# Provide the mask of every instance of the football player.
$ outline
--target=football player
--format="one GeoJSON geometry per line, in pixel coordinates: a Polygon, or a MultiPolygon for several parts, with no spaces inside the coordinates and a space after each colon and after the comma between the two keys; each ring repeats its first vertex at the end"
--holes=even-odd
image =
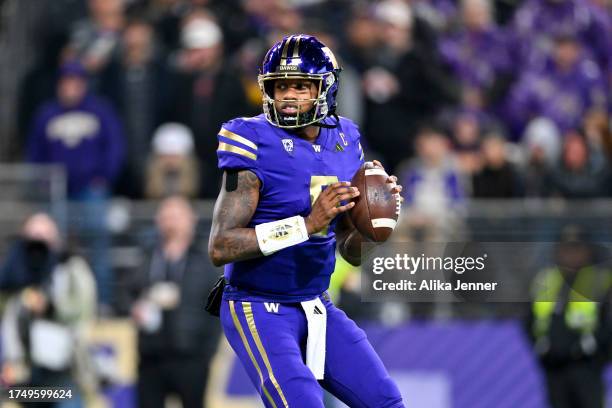
{"type": "MultiPolygon", "coordinates": [[[[364,155],[359,140],[359,131],[353,122],[335,114],[340,69],[332,51],[311,35],[292,35],[275,44],[265,56],[258,79],[263,96],[263,114],[250,118],[238,118],[224,124],[218,134],[218,162],[224,173],[221,191],[215,206],[209,249],[210,256],[216,266],[225,264],[225,286],[220,307],[220,316],[226,337],[246,369],[266,407],[323,408],[323,387],[351,407],[395,408],[404,406],[399,391],[361,329],[331,302],[326,292],[335,263],[336,244],[344,258],[359,265],[362,237],[351,224],[346,212],[355,205],[351,200],[361,193],[348,182],[363,163],[364,155]]],[[[402,187],[397,184],[391,192],[399,193],[402,187]]],[[[387,182],[396,184],[396,178],[392,175],[387,182]]]]}

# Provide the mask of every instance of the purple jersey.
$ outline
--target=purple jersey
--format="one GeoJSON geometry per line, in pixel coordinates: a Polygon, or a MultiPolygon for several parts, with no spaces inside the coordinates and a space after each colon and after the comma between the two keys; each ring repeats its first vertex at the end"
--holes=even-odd
{"type": "MultiPolygon", "coordinates": [[[[350,181],[363,161],[363,154],[356,125],[346,118],[340,118],[341,126],[333,129],[321,128],[315,144],[304,140],[287,130],[275,127],[268,123],[263,114],[252,118],[238,118],[224,124],[218,134],[219,147],[217,152],[220,170],[248,169],[257,175],[261,182],[259,202],[248,227],[297,215],[306,216],[311,212],[311,206],[326,185],[339,181],[350,181]]],[[[266,257],[231,263],[225,266],[225,276],[229,282],[224,297],[231,300],[298,302],[314,298],[326,290],[335,264],[335,219],[326,230],[310,237],[308,241],[282,250],[266,257]]],[[[328,118],[325,123],[333,123],[328,118]]]]}

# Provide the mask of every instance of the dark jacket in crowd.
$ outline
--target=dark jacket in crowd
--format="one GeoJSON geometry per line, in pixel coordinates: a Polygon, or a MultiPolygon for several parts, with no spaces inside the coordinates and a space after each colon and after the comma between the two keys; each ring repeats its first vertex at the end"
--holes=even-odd
{"type": "Polygon", "coordinates": [[[609,185],[610,175],[608,168],[604,164],[598,165],[591,162],[580,171],[571,171],[563,166],[559,166],[553,169],[548,176],[546,185],[548,190],[549,195],[558,196],[569,199],[583,199],[603,197],[608,196],[610,191],[609,185]]]}
{"type": "MultiPolygon", "coordinates": [[[[137,278],[137,291],[141,300],[154,285],[174,283],[180,292],[178,303],[171,309],[159,310],[157,323],[147,325],[146,318],[140,322],[138,345],[139,356],[138,379],[138,406],[144,408],[163,408],[166,396],[171,394],[177,395],[185,407],[202,407],[204,391],[208,378],[210,363],[215,352],[220,333],[220,326],[218,320],[207,313],[203,308],[209,291],[213,286],[219,271],[213,267],[206,255],[193,245],[179,260],[171,262],[166,260],[160,247],[154,249],[148,256],[137,278]]],[[[147,298],[151,299],[150,291],[147,298]]]]}
{"type": "Polygon", "coordinates": [[[139,332],[139,355],[154,357],[173,354],[199,356],[214,352],[220,334],[218,321],[204,311],[204,307],[209,291],[215,283],[219,273],[210,262],[205,254],[193,245],[181,259],[173,272],[168,268],[159,248],[150,251],[147,256],[142,268],[136,275],[132,286],[134,295],[139,296],[156,283],[164,281],[170,281],[176,283],[180,289],[180,300],[177,308],[167,311],[163,311],[161,327],[158,331],[151,333],[139,332]]]}
{"type": "Polygon", "coordinates": [[[500,168],[485,167],[473,176],[473,198],[494,198],[499,199],[520,197],[522,193],[521,183],[518,174],[510,164],[506,164],[500,168]]]}

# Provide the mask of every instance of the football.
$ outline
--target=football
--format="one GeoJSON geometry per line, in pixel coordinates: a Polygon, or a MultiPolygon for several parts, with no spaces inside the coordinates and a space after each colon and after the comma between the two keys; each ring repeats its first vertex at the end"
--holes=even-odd
{"type": "Polygon", "coordinates": [[[353,177],[351,184],[359,189],[361,194],[354,199],[355,205],[349,212],[350,219],[356,228],[362,235],[375,242],[383,242],[387,240],[393,231],[399,218],[401,205],[400,196],[391,192],[395,184],[386,182],[389,176],[382,167],[375,166],[372,162],[365,162],[353,177]]]}

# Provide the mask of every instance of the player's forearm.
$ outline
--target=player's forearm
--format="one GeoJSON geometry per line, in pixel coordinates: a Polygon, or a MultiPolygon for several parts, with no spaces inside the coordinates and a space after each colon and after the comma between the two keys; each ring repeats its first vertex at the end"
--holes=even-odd
{"type": "Polygon", "coordinates": [[[220,266],[232,262],[240,261],[259,257],[263,255],[259,247],[257,237],[254,228],[235,228],[212,234],[209,244],[209,254],[212,261],[215,266],[220,266]]]}

